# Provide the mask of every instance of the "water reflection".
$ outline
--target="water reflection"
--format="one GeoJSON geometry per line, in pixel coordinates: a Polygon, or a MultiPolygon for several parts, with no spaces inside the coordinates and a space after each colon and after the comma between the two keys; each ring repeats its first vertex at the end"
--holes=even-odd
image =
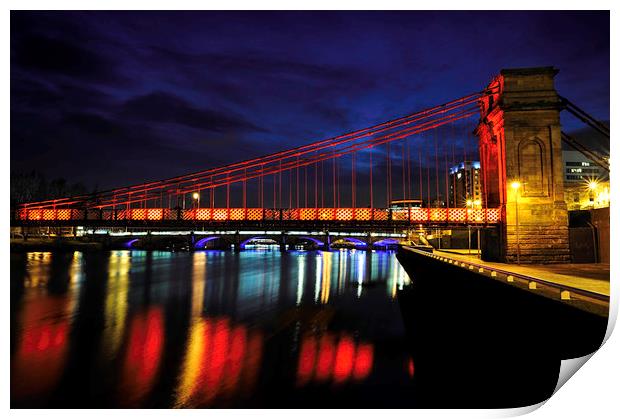
{"type": "Polygon", "coordinates": [[[161,361],[164,336],[162,310],[158,307],[152,307],[133,316],[130,329],[122,370],[122,376],[119,388],[119,405],[137,407],[151,389],[161,361]]]}
{"type": "Polygon", "coordinates": [[[246,394],[252,391],[256,381],[262,354],[262,336],[260,332],[247,330],[243,325],[232,325],[229,318],[221,317],[200,319],[192,324],[187,350],[181,371],[175,407],[183,407],[197,405],[211,405],[217,398],[228,399],[237,393],[246,394]]]}
{"type": "Polygon", "coordinates": [[[300,350],[297,371],[297,386],[303,386],[312,382],[323,383],[330,381],[336,384],[342,384],[350,380],[358,381],[366,379],[372,370],[373,362],[373,345],[368,343],[356,343],[350,334],[342,334],[338,337],[330,333],[326,333],[318,337],[309,335],[303,338],[300,350]]]}
{"type": "Polygon", "coordinates": [[[17,335],[16,352],[11,359],[11,396],[18,399],[28,399],[47,398],[49,393],[59,381],[67,360],[69,333],[78,304],[77,295],[82,277],[82,256],[79,252],[55,254],[48,252],[34,252],[26,255],[25,262],[26,266],[24,278],[20,278],[27,290],[26,294],[21,300],[17,310],[12,310],[12,316],[18,316],[18,324],[23,325],[17,335]]]}
{"type": "MultiPolygon", "coordinates": [[[[180,407],[243,406],[281,407],[290,399],[302,402],[313,399],[306,389],[327,387],[365,389],[365,382],[390,386],[394,377],[408,377],[408,358],[403,349],[390,349],[388,359],[379,353],[386,342],[403,333],[394,293],[409,280],[392,253],[377,251],[340,251],[334,252],[258,250],[239,253],[207,250],[190,253],[151,252],[126,250],[102,253],[27,253],[23,265],[12,264],[12,279],[23,286],[12,286],[12,335],[17,338],[11,354],[11,395],[14,406],[180,407]],[[397,368],[390,370],[394,353],[403,358],[397,368]]],[[[326,400],[327,406],[339,401],[336,392],[326,400]]]]}

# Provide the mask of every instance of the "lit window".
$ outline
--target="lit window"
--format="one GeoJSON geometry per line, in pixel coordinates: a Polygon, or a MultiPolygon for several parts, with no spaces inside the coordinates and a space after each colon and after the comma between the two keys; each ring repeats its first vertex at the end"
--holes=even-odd
{"type": "Polygon", "coordinates": [[[590,163],[588,162],[581,162],[581,165],[584,166],[590,166],[590,163]]]}

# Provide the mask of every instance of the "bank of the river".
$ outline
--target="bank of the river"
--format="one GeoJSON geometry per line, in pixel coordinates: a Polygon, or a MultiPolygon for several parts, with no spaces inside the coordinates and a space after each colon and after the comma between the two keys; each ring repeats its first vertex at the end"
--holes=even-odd
{"type": "Polygon", "coordinates": [[[425,384],[420,390],[422,400],[432,401],[433,394],[452,394],[444,402],[447,407],[479,407],[487,402],[494,407],[517,407],[538,403],[551,396],[556,386],[561,360],[585,356],[596,350],[602,343],[607,324],[606,317],[582,310],[558,300],[497,280],[463,264],[447,263],[438,258],[419,252],[408,251],[401,248],[397,257],[412,279],[412,284],[399,292],[398,298],[410,341],[412,355],[420,367],[416,370],[417,378],[425,384]]]}
{"type": "Polygon", "coordinates": [[[103,250],[104,246],[103,243],[99,242],[83,240],[75,238],[58,237],[60,238],[30,238],[26,240],[22,239],[10,239],[10,248],[11,252],[31,252],[54,251],[90,251],[103,250]]]}

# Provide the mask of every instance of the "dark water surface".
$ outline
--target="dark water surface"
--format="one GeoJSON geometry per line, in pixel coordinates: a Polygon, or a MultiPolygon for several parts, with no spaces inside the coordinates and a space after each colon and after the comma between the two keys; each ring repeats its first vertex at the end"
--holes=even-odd
{"type": "Polygon", "coordinates": [[[395,293],[411,280],[391,252],[374,251],[292,252],[248,250],[238,253],[227,251],[205,251],[186,253],[132,251],[48,253],[11,253],[11,407],[415,407],[414,364],[406,349],[404,328],[395,293]]]}

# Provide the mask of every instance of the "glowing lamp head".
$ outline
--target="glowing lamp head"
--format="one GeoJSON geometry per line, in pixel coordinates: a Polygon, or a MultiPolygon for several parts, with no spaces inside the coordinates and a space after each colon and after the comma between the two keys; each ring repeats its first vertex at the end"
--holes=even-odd
{"type": "Polygon", "coordinates": [[[588,189],[591,190],[595,190],[598,186],[598,182],[596,181],[592,181],[588,182],[588,189]]]}
{"type": "Polygon", "coordinates": [[[481,205],[481,201],[479,200],[475,200],[474,203],[474,205],[478,206],[481,205]]]}
{"type": "Polygon", "coordinates": [[[514,181],[511,183],[511,187],[515,190],[519,189],[521,187],[521,183],[518,181],[514,181]]]}
{"type": "Polygon", "coordinates": [[[196,192],[194,192],[192,196],[194,200],[198,200],[199,196],[200,195],[196,192]]]}
{"type": "Polygon", "coordinates": [[[466,203],[467,206],[471,206],[472,204],[472,200],[467,200],[466,203]]]}

